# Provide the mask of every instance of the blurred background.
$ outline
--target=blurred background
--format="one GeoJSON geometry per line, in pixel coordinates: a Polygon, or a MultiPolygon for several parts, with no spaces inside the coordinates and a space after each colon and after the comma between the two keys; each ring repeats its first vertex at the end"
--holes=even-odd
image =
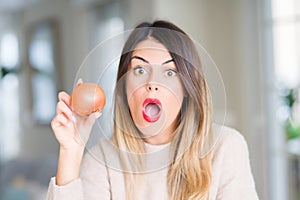
{"type": "MultiPolygon", "coordinates": [[[[0,172],[0,200],[39,200],[45,198],[50,177],[55,175],[57,162],[58,146],[50,127],[50,121],[54,115],[57,98],[57,92],[61,90],[72,91],[78,68],[91,50],[99,43],[112,36],[132,28],[138,23],[145,20],[152,21],[156,19],[170,20],[179,26],[206,49],[220,70],[224,83],[227,97],[225,124],[239,130],[245,137],[248,143],[252,168],[259,197],[264,200],[300,200],[300,100],[300,0],[191,0],[187,1],[173,0],[25,0],[0,0],[0,172]]],[[[225,112],[222,108],[215,108],[216,114],[225,112]]],[[[108,77],[114,80],[115,70],[108,77]]],[[[215,101],[218,105],[218,97],[215,101]]]]}

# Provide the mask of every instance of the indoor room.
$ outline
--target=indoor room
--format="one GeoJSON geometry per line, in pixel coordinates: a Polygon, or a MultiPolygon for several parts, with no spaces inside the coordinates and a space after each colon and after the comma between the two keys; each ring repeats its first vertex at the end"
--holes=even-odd
{"type": "Polygon", "coordinates": [[[242,135],[247,144],[252,175],[258,197],[262,200],[300,200],[300,46],[300,2],[296,0],[193,0],[187,1],[171,0],[6,0],[0,0],[0,200],[35,200],[46,199],[50,178],[56,176],[59,156],[60,145],[51,127],[51,123],[57,112],[58,93],[63,90],[70,95],[81,77],[84,82],[94,82],[102,87],[106,95],[106,103],[92,130],[85,149],[86,153],[104,137],[110,137],[112,133],[111,125],[114,120],[113,110],[119,62],[122,49],[127,37],[138,24],[146,21],[151,23],[156,20],[165,20],[176,24],[191,38],[199,52],[212,101],[212,116],[213,122],[235,129],[242,135]]]}

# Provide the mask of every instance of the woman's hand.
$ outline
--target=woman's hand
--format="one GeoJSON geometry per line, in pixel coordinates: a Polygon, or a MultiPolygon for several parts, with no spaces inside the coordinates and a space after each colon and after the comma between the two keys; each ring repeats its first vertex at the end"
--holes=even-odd
{"type": "MultiPolygon", "coordinates": [[[[57,140],[59,143],[61,148],[66,149],[81,147],[85,145],[88,140],[93,125],[96,119],[101,116],[101,112],[96,112],[87,117],[82,117],[73,112],[70,103],[70,95],[63,91],[58,94],[58,102],[56,108],[56,115],[52,121],[51,126],[53,130],[57,140]]],[[[77,85],[82,83],[82,81],[78,81],[77,85]]]]}
{"type": "MultiPolygon", "coordinates": [[[[87,117],[82,117],[73,112],[70,103],[70,96],[65,92],[60,92],[58,95],[58,101],[56,109],[56,115],[53,119],[51,123],[52,128],[56,138],[60,145],[60,149],[59,156],[57,173],[56,178],[56,185],[64,185],[75,179],[79,177],[80,167],[83,155],[85,145],[88,140],[93,125],[96,119],[101,116],[100,112],[93,113],[87,117]]],[[[77,85],[83,83],[80,79],[77,85]]]]}

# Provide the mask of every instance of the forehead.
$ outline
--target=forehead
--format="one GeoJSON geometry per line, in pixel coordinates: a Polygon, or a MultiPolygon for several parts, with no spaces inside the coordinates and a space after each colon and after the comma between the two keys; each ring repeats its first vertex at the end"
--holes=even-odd
{"type": "MultiPolygon", "coordinates": [[[[148,39],[138,43],[134,49],[133,54],[132,52],[132,57],[137,56],[141,57],[148,61],[152,64],[160,64],[168,60],[172,59],[172,58],[169,52],[164,45],[152,39],[148,39]]],[[[133,59],[132,61],[136,60],[137,59],[133,59]]]]}

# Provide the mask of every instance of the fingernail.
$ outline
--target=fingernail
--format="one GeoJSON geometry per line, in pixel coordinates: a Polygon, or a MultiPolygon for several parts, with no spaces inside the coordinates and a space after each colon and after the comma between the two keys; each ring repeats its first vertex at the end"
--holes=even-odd
{"type": "Polygon", "coordinates": [[[102,114],[101,112],[99,112],[95,113],[95,115],[96,119],[100,117],[102,114]]]}
{"type": "Polygon", "coordinates": [[[72,123],[69,122],[68,124],[67,122],[67,126],[70,127],[72,126],[72,123]]]}
{"type": "Polygon", "coordinates": [[[71,116],[73,117],[71,117],[73,122],[76,123],[77,121],[74,115],[71,116]]]}
{"type": "Polygon", "coordinates": [[[61,120],[63,124],[64,123],[67,123],[67,119],[66,118],[65,119],[63,115],[61,120]]]}

